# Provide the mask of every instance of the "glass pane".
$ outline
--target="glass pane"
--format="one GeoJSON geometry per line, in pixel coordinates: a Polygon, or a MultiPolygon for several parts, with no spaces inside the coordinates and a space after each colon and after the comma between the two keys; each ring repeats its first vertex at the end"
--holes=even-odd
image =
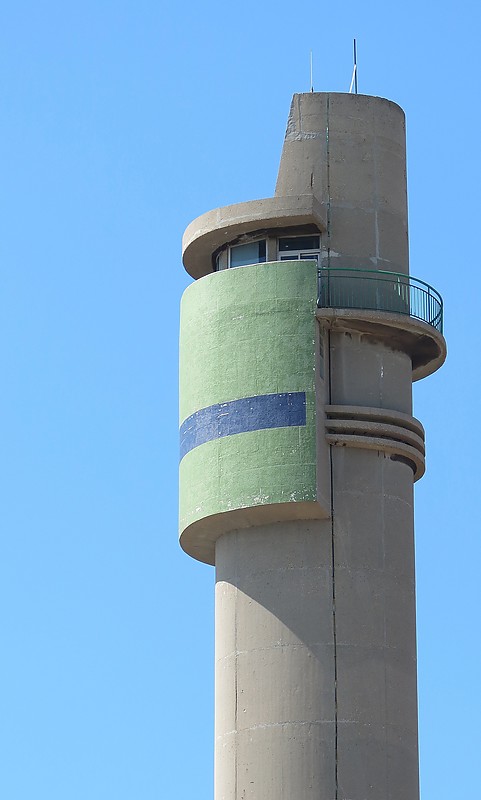
{"type": "Polygon", "coordinates": [[[265,262],[266,258],[266,244],[265,240],[234,246],[230,248],[230,266],[235,267],[265,262]]]}
{"type": "Polygon", "coordinates": [[[307,253],[301,253],[300,255],[300,259],[303,260],[314,260],[317,264],[318,260],[318,256],[317,254],[307,253]]]}
{"type": "Polygon", "coordinates": [[[298,260],[299,257],[298,254],[291,254],[289,255],[281,255],[280,258],[281,262],[282,260],[287,261],[298,260]]]}
{"type": "Polygon", "coordinates": [[[313,235],[311,236],[290,237],[280,238],[279,241],[279,251],[282,252],[291,250],[295,251],[304,250],[314,250],[320,248],[320,235],[313,235]]]}

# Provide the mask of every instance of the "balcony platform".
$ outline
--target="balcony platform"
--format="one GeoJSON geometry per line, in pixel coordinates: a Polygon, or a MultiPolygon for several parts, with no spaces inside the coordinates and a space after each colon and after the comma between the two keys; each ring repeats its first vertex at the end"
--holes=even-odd
{"type": "Polygon", "coordinates": [[[447,350],[443,332],[443,302],[438,292],[426,283],[406,274],[362,269],[327,268],[319,270],[319,288],[317,317],[325,327],[338,330],[343,329],[378,337],[395,349],[408,353],[412,361],[414,382],[435,372],[445,361],[447,350]]]}

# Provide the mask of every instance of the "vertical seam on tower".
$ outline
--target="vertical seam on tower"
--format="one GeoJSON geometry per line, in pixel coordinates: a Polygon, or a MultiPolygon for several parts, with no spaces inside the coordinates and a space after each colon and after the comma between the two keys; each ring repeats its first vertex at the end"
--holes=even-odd
{"type": "MultiPolygon", "coordinates": [[[[388,755],[387,728],[387,720],[386,716],[387,702],[386,654],[386,647],[387,643],[386,636],[386,585],[384,582],[383,613],[383,655],[384,677],[384,746],[387,796],[390,797],[390,789],[388,755]]],[[[381,475],[381,494],[382,498],[381,511],[382,533],[383,557],[383,564],[382,564],[384,576],[386,571],[385,551],[385,474],[386,460],[383,456],[380,463],[381,475]]]]}
{"type": "Polygon", "coordinates": [[[327,233],[327,266],[330,267],[330,238],[331,216],[331,207],[330,184],[330,161],[329,138],[329,124],[330,102],[330,96],[328,93],[326,104],[326,150],[327,172],[327,217],[326,221],[327,233]]]}
{"type": "Polygon", "coordinates": [[[377,152],[378,142],[376,124],[376,114],[373,118],[374,139],[373,144],[374,188],[374,199],[373,197],[374,215],[375,241],[375,265],[377,270],[379,268],[380,254],[379,223],[378,213],[379,211],[379,198],[378,175],[378,165],[377,152]]]}
{"type": "Polygon", "coordinates": [[[235,648],[234,657],[235,661],[234,676],[235,701],[234,716],[234,736],[235,740],[234,747],[234,764],[235,782],[234,786],[235,796],[235,800],[237,800],[238,794],[238,645],[237,628],[238,606],[238,533],[236,530],[235,535],[235,551],[236,555],[235,564],[235,592],[234,615],[234,644],[235,648]]]}
{"type": "MultiPolygon", "coordinates": [[[[332,444],[329,449],[330,489],[331,523],[332,593],[333,644],[334,678],[334,736],[335,800],[338,800],[338,705],[337,682],[337,646],[336,623],[335,565],[334,498],[332,444]]],[[[326,120],[326,147],[327,169],[327,227],[328,249],[328,267],[330,267],[330,234],[331,212],[330,177],[329,121],[330,105],[330,96],[328,93],[327,97],[326,120]]],[[[329,359],[328,370],[328,382],[329,404],[332,404],[331,331],[328,329],[328,355],[329,359]]]]}
{"type": "MultiPolygon", "coordinates": [[[[335,563],[335,539],[334,516],[334,493],[333,480],[334,482],[333,459],[332,457],[333,449],[331,444],[329,450],[330,484],[331,524],[331,548],[332,570],[331,576],[332,580],[332,608],[333,630],[333,650],[334,672],[334,738],[335,760],[335,800],[338,800],[338,787],[339,783],[338,778],[338,695],[337,650],[336,613],[335,563]]],[[[329,403],[331,404],[331,334],[332,332],[328,331],[329,359],[329,403]]]]}

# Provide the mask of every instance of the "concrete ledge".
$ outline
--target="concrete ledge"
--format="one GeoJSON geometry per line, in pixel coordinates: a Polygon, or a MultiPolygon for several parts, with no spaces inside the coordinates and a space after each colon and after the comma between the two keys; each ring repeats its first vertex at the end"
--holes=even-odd
{"type": "Polygon", "coordinates": [[[329,444],[338,446],[376,450],[399,458],[408,461],[413,470],[414,476],[414,481],[418,480],[424,475],[425,469],[425,463],[424,456],[417,448],[400,441],[388,438],[363,435],[350,434],[328,433],[325,437],[329,444]]]}
{"type": "Polygon", "coordinates": [[[354,331],[366,334],[381,341],[396,350],[404,351],[411,357],[413,370],[413,382],[433,373],[442,366],[446,358],[447,352],[446,342],[443,335],[430,324],[407,315],[385,311],[372,310],[317,308],[316,316],[325,327],[338,330],[354,331]]]}
{"type": "Polygon", "coordinates": [[[306,195],[268,198],[226,206],[205,213],[190,223],[184,233],[182,247],[182,257],[185,270],[196,279],[213,272],[212,256],[219,248],[244,234],[280,228],[286,228],[308,224],[314,224],[321,232],[326,230],[326,208],[312,195],[306,195]]]}
{"type": "Polygon", "coordinates": [[[360,418],[366,420],[381,422],[399,426],[415,432],[424,441],[425,432],[423,426],[419,420],[408,414],[395,410],[381,408],[345,405],[325,405],[326,416],[331,420],[338,419],[343,419],[360,418]]]}
{"type": "Polygon", "coordinates": [[[215,565],[215,544],[218,538],[225,533],[238,529],[246,529],[278,522],[304,520],[327,519],[329,514],[317,501],[305,501],[303,502],[291,502],[263,505],[224,512],[203,518],[189,525],[180,535],[180,544],[184,551],[198,560],[211,565],[215,565]]]}
{"type": "Polygon", "coordinates": [[[369,438],[383,438],[408,444],[418,450],[424,458],[425,452],[423,439],[413,432],[397,426],[378,422],[370,422],[363,420],[330,420],[326,422],[326,427],[329,433],[338,433],[363,436],[369,438]]]}
{"type": "Polygon", "coordinates": [[[412,465],[415,481],[424,475],[425,465],[424,429],[419,421],[407,414],[393,410],[358,406],[326,405],[326,438],[329,444],[333,445],[380,450],[407,460],[412,465]]]}

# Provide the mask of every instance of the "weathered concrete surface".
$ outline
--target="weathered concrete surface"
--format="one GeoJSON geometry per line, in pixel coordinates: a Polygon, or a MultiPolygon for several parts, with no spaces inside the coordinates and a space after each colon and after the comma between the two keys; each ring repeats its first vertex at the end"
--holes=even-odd
{"type": "Polygon", "coordinates": [[[320,797],[335,798],[335,714],[332,603],[329,523],[324,522],[325,536],[320,535],[319,524],[289,523],[226,534],[216,544],[216,761],[215,800],[282,798],[316,799],[320,797]]]}
{"type": "Polygon", "coordinates": [[[216,800],[274,798],[311,800],[414,800],[418,795],[417,772],[417,729],[412,512],[412,472],[409,467],[367,451],[334,448],[334,474],[343,480],[334,495],[334,526],[328,521],[270,526],[225,534],[216,545],[216,800]]]}
{"type": "Polygon", "coordinates": [[[329,334],[329,348],[331,363],[331,391],[330,402],[334,404],[343,404],[391,409],[409,414],[412,414],[412,374],[411,361],[408,355],[389,346],[389,341],[384,342],[374,337],[350,331],[333,332],[329,334]]]}
{"type": "Polygon", "coordinates": [[[327,236],[322,240],[325,251],[325,266],[379,269],[408,273],[407,194],[406,179],[405,122],[403,110],[394,103],[378,97],[333,93],[306,93],[293,95],[276,188],[276,196],[295,195],[311,191],[326,212],[327,236]]]}

